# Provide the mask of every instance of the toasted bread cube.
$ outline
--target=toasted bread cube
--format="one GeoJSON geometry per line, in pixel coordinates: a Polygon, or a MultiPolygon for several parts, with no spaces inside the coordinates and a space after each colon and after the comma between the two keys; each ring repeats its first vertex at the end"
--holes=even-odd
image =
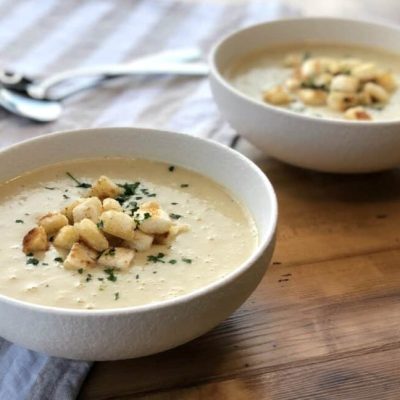
{"type": "Polygon", "coordinates": [[[327,96],[326,92],[322,90],[306,89],[301,89],[298,93],[299,98],[304,104],[314,106],[326,105],[327,96]]]}
{"type": "Polygon", "coordinates": [[[371,82],[367,82],[363,88],[363,92],[367,94],[372,100],[372,102],[386,103],[389,99],[389,95],[387,91],[381,86],[377,84],[371,82]]]}
{"type": "Polygon", "coordinates": [[[172,222],[168,214],[163,210],[162,210],[157,202],[147,202],[142,204],[137,212],[135,213],[135,217],[139,223],[138,228],[143,232],[149,234],[162,234],[168,232],[171,226],[172,226],[172,222]]]}
{"type": "Polygon", "coordinates": [[[109,234],[125,240],[132,241],[134,238],[134,231],[136,227],[136,223],[132,217],[125,213],[113,210],[109,210],[102,213],[100,219],[102,228],[101,229],[105,232],[109,234]]]}
{"type": "Polygon", "coordinates": [[[123,209],[119,202],[112,198],[107,198],[103,200],[103,211],[106,211],[113,210],[122,212],[123,210],[123,209]]]}
{"type": "Polygon", "coordinates": [[[68,225],[61,228],[55,237],[53,243],[56,247],[59,247],[68,250],[72,248],[73,244],[79,240],[79,234],[75,226],[68,225]]]}
{"type": "Polygon", "coordinates": [[[153,243],[154,237],[155,236],[149,235],[144,233],[137,229],[134,233],[134,237],[133,241],[130,242],[126,241],[124,242],[124,246],[137,250],[137,251],[142,252],[150,249],[153,243]]]}
{"type": "Polygon", "coordinates": [[[106,250],[109,246],[109,244],[106,238],[96,225],[92,220],[86,218],[79,222],[74,225],[78,231],[80,240],[84,242],[88,246],[93,249],[97,251],[102,251],[106,250]]]}
{"type": "Polygon", "coordinates": [[[334,77],[332,80],[330,88],[333,91],[345,92],[350,93],[355,93],[358,91],[360,83],[358,79],[355,77],[347,75],[342,75],[342,74],[334,77]]]}
{"type": "Polygon", "coordinates": [[[344,114],[345,118],[351,120],[370,120],[372,119],[370,114],[366,111],[364,107],[360,106],[356,106],[358,107],[349,108],[344,114]]]}
{"type": "Polygon", "coordinates": [[[289,104],[292,100],[291,96],[286,90],[283,86],[277,86],[263,92],[262,95],[263,101],[274,105],[285,105],[289,104]]]}
{"type": "Polygon", "coordinates": [[[327,104],[330,109],[337,111],[344,111],[359,104],[361,98],[357,94],[338,92],[333,91],[329,93],[327,100],[327,104]]]}
{"type": "Polygon", "coordinates": [[[80,243],[74,243],[68,255],[63,264],[65,269],[71,270],[86,269],[92,268],[96,266],[96,257],[97,253],[93,252],[92,250],[87,248],[84,244],[80,243]]]}
{"type": "Polygon", "coordinates": [[[90,197],[74,208],[72,212],[73,218],[74,223],[80,222],[84,219],[88,219],[96,223],[97,223],[102,212],[102,204],[100,200],[96,197],[90,197]]]}
{"type": "Polygon", "coordinates": [[[38,224],[44,228],[48,236],[54,234],[60,230],[63,226],[68,225],[68,220],[66,216],[60,213],[49,213],[39,219],[38,224]]]}
{"type": "Polygon", "coordinates": [[[23,252],[26,254],[33,253],[39,251],[44,251],[48,250],[49,244],[46,231],[43,226],[39,226],[32,229],[24,236],[23,241],[23,252]]]}
{"type": "Polygon", "coordinates": [[[69,221],[70,225],[74,223],[73,214],[73,209],[80,204],[86,200],[87,199],[81,198],[74,200],[73,202],[69,204],[61,210],[61,213],[67,217],[69,221]]]}
{"type": "Polygon", "coordinates": [[[120,247],[110,248],[102,253],[98,260],[98,264],[104,266],[125,270],[129,268],[133,260],[135,255],[135,251],[131,249],[128,249],[120,247]]]}
{"type": "Polygon", "coordinates": [[[122,189],[119,187],[106,176],[101,176],[93,185],[89,193],[90,196],[95,196],[100,199],[111,198],[115,198],[122,193],[122,189]]]}
{"type": "Polygon", "coordinates": [[[351,71],[352,75],[357,78],[361,81],[363,82],[370,81],[376,79],[380,72],[374,63],[362,63],[353,67],[351,71]]]}
{"type": "Polygon", "coordinates": [[[383,72],[378,75],[376,79],[377,84],[378,84],[384,88],[387,92],[393,92],[397,87],[397,83],[396,78],[392,73],[388,72],[383,72]]]}
{"type": "Polygon", "coordinates": [[[186,224],[176,224],[172,225],[168,232],[164,234],[155,236],[154,241],[157,244],[167,244],[176,239],[176,237],[182,233],[189,231],[190,227],[186,224]]]}

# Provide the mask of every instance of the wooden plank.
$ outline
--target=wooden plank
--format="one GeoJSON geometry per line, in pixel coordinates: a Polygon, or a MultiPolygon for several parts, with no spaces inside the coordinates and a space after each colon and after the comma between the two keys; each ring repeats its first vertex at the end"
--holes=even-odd
{"type": "Polygon", "coordinates": [[[400,370],[399,366],[400,350],[395,350],[370,354],[322,363],[318,363],[296,368],[253,376],[245,376],[223,381],[203,384],[187,388],[174,389],[164,392],[123,397],[126,400],[130,399],[147,400],[201,400],[205,399],[236,400],[257,400],[261,399],[274,400],[336,400],[340,399],[363,400],[398,400],[400,392],[400,370]]]}
{"type": "Polygon", "coordinates": [[[294,266],[276,265],[271,267],[262,283],[255,293],[238,312],[207,335],[186,345],[162,354],[141,359],[96,364],[82,392],[82,399],[105,399],[113,395],[118,396],[152,390],[164,390],[175,387],[219,380],[234,379],[244,374],[259,374],[345,357],[399,347],[400,333],[399,315],[400,293],[400,270],[398,266],[399,250],[318,263],[294,266]]]}

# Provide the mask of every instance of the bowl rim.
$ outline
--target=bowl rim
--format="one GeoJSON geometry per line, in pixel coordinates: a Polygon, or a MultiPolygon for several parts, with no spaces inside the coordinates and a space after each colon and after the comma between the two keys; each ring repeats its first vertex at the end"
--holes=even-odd
{"type": "Polygon", "coordinates": [[[328,117],[316,117],[299,113],[265,103],[263,103],[243,93],[237,89],[225,78],[216,61],[218,54],[227,41],[241,35],[246,32],[265,26],[288,24],[300,21],[304,23],[314,21],[337,23],[344,22],[367,26],[373,26],[379,29],[389,29],[398,31],[400,34],[400,27],[394,23],[390,23],[373,22],[368,20],[337,17],[321,17],[317,16],[301,17],[294,16],[280,19],[253,24],[225,35],[213,45],[208,57],[209,71],[209,75],[215,79],[219,84],[233,96],[236,96],[262,110],[267,110],[283,117],[291,118],[297,118],[305,121],[344,126],[373,126],[377,127],[381,125],[388,126],[395,126],[400,124],[400,114],[398,119],[378,121],[377,120],[367,121],[357,121],[336,119],[328,117]]]}
{"type": "MultiPolygon", "coordinates": [[[[89,318],[102,316],[103,317],[147,312],[185,303],[219,289],[232,281],[255,263],[273,241],[276,231],[278,215],[278,206],[276,194],[272,185],[268,178],[254,162],[237,151],[227,146],[207,138],[202,138],[183,133],[137,126],[114,126],[110,127],[84,128],[58,131],[28,139],[9,146],[0,150],[0,158],[5,153],[12,152],[18,148],[28,146],[32,143],[43,141],[51,141],[55,138],[73,133],[77,134],[107,131],[114,129],[129,132],[130,135],[141,132],[148,134],[169,135],[177,140],[193,140],[193,146],[200,142],[228,153],[232,156],[237,158],[257,175],[263,183],[272,206],[268,211],[271,217],[269,223],[265,228],[266,232],[264,240],[260,241],[250,256],[227,275],[205,286],[181,296],[163,301],[134,306],[99,309],[79,309],[50,306],[33,303],[8,296],[0,293],[0,307],[3,302],[9,305],[24,308],[31,311],[57,315],[89,318]]],[[[201,171],[195,171],[201,174],[201,171]]]]}

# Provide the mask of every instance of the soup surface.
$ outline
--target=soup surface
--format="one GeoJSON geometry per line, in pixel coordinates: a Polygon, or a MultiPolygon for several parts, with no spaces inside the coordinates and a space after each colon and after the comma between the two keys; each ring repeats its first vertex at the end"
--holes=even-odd
{"type": "Polygon", "coordinates": [[[192,171],[158,162],[137,159],[120,159],[109,158],[61,163],[28,173],[0,185],[0,235],[2,239],[0,247],[0,294],[38,304],[68,308],[97,309],[124,307],[139,305],[166,300],[186,294],[211,283],[230,273],[249,257],[257,245],[258,238],[254,223],[248,212],[223,188],[211,180],[192,171]],[[83,271],[64,269],[63,262],[66,252],[52,245],[48,251],[25,255],[22,250],[22,240],[27,231],[36,226],[38,219],[50,211],[58,211],[76,199],[87,195],[87,189],[78,187],[66,172],[82,182],[93,182],[101,175],[106,175],[116,183],[141,182],[131,199],[139,203],[155,199],[173,219],[188,225],[188,229],[169,244],[157,244],[143,252],[137,252],[130,268],[111,272],[102,266],[83,271]]]}
{"type": "MultiPolygon", "coordinates": [[[[248,96],[261,102],[272,102],[266,100],[265,93],[281,84],[285,89],[285,82],[292,78],[294,69],[284,65],[289,54],[303,54],[303,60],[312,59],[320,60],[333,59],[345,64],[347,59],[351,67],[356,60],[362,68],[375,68],[379,71],[385,71],[394,82],[389,83],[394,87],[387,91],[388,100],[383,103],[373,98],[369,97],[368,101],[361,100],[352,105],[361,107],[367,114],[368,118],[359,118],[379,121],[388,120],[396,120],[400,118],[400,91],[396,88],[400,78],[400,56],[377,49],[348,46],[342,46],[331,44],[323,45],[303,43],[294,45],[272,48],[250,55],[234,64],[225,71],[226,78],[240,91],[248,96]]],[[[292,111],[315,117],[342,119],[347,108],[335,109],[326,105],[326,100],[323,105],[313,104],[307,104],[299,99],[292,91],[288,90],[291,100],[279,106],[292,111]]],[[[309,76],[301,82],[300,90],[304,88],[321,89],[320,94],[324,95],[323,91],[328,89],[318,82],[327,77],[326,71],[318,75],[309,76]],[[304,84],[309,82],[315,79],[316,84],[305,87],[304,84]]],[[[360,79],[356,95],[360,96],[366,80],[360,79]]],[[[352,74],[347,68],[340,72],[345,78],[352,74]]],[[[330,82],[339,72],[335,72],[329,77],[328,92],[330,82]]],[[[318,98],[312,98],[310,102],[318,103],[318,98]]],[[[369,83],[377,84],[376,79],[372,78],[369,83]]],[[[380,90],[372,85],[372,91],[380,90]]],[[[353,117],[350,112],[349,119],[358,119],[353,117]]],[[[305,93],[307,100],[310,93],[305,93]]]]}

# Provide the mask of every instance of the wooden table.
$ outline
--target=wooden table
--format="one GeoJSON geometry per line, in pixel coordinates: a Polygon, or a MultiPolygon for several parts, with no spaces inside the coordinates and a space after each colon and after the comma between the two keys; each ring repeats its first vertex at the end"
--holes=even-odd
{"type": "Polygon", "coordinates": [[[358,176],[343,176],[323,174],[297,169],[257,155],[241,140],[238,148],[246,154],[252,154],[271,180],[277,192],[280,210],[277,246],[272,264],[257,290],[237,312],[207,335],[179,348],[143,359],[97,363],[83,387],[80,399],[139,399],[154,400],[181,399],[253,400],[347,399],[374,400],[400,399],[400,171],[358,176]]]}

